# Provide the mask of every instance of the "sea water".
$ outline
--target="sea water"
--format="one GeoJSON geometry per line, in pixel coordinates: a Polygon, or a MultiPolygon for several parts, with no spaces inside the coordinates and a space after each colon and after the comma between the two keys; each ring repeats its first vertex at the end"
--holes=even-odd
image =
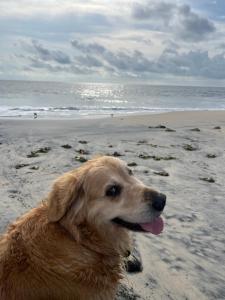
{"type": "Polygon", "coordinates": [[[225,87],[219,87],[176,86],[168,86],[141,84],[127,84],[81,83],[43,82],[27,81],[8,81],[4,80],[0,82],[0,117],[29,118],[33,118],[35,112],[39,118],[77,118],[132,114],[149,113],[159,113],[171,111],[202,110],[225,110],[225,87]]]}

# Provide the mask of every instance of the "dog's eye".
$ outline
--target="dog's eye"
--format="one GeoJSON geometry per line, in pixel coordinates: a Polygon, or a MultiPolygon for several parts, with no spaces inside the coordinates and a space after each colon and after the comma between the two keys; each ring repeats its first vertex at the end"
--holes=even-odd
{"type": "Polygon", "coordinates": [[[121,191],[121,189],[122,189],[120,185],[113,185],[109,187],[108,187],[106,191],[106,196],[111,197],[115,197],[120,195],[121,191]]]}

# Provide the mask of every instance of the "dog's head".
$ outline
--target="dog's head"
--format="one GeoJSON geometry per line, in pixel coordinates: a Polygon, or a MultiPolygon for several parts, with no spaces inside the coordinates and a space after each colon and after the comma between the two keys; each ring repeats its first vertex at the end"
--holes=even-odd
{"type": "Polygon", "coordinates": [[[135,231],[146,231],[155,234],[159,234],[163,228],[163,222],[160,215],[164,208],[166,201],[166,196],[148,187],[135,177],[132,172],[123,161],[113,157],[104,156],[89,161],[77,169],[60,177],[55,183],[48,197],[48,216],[50,221],[56,222],[68,215],[73,225],[79,225],[83,222],[97,226],[114,227],[115,229],[123,227],[135,231]]]}

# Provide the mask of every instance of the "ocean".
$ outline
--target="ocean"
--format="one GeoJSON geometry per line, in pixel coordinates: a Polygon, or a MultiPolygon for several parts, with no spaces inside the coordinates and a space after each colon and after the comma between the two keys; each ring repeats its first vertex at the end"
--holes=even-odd
{"type": "Polygon", "coordinates": [[[17,118],[33,118],[35,112],[39,118],[76,118],[95,117],[112,115],[120,115],[150,113],[159,113],[173,111],[200,110],[225,110],[225,87],[207,87],[185,86],[169,86],[138,84],[125,84],[83,83],[79,84],[75,83],[23,81],[0,81],[0,117],[17,118]]]}

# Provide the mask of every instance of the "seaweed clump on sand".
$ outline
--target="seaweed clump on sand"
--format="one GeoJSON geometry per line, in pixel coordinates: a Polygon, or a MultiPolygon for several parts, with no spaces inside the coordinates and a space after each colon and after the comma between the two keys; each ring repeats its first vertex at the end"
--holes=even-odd
{"type": "Polygon", "coordinates": [[[62,148],[67,149],[71,149],[72,147],[72,146],[68,144],[65,144],[61,146],[62,148]]]}
{"type": "Polygon", "coordinates": [[[79,162],[83,163],[87,161],[87,159],[85,157],[81,156],[75,156],[75,158],[74,159],[79,162]]]}
{"type": "Polygon", "coordinates": [[[23,163],[15,165],[15,169],[19,169],[30,165],[28,164],[24,164],[23,163]]]}
{"type": "Polygon", "coordinates": [[[216,158],[218,156],[215,154],[207,154],[206,157],[209,158],[216,158]]]}
{"type": "Polygon", "coordinates": [[[32,170],[39,170],[39,166],[35,165],[29,168],[32,170]]]}
{"type": "Polygon", "coordinates": [[[212,177],[200,177],[200,180],[205,181],[211,183],[215,183],[215,179],[212,177]]]}
{"type": "Polygon", "coordinates": [[[89,151],[84,149],[79,149],[75,151],[78,153],[84,155],[88,155],[89,153],[89,151]]]}
{"type": "Polygon", "coordinates": [[[117,157],[124,156],[122,154],[116,151],[112,154],[112,156],[117,157]]]}
{"type": "Polygon", "coordinates": [[[165,176],[165,177],[169,176],[169,173],[164,170],[160,171],[154,171],[154,174],[161,176],[165,176]]]}
{"type": "Polygon", "coordinates": [[[141,154],[137,157],[144,159],[153,159],[157,161],[164,160],[172,160],[176,159],[176,157],[170,156],[170,155],[162,157],[162,156],[151,155],[145,154],[141,154]]]}
{"type": "Polygon", "coordinates": [[[195,132],[200,132],[200,129],[198,128],[193,128],[189,130],[195,132]]]}
{"type": "Polygon", "coordinates": [[[185,144],[184,146],[183,144],[183,149],[187,151],[194,151],[198,150],[198,148],[189,144],[185,144]]]}
{"type": "Polygon", "coordinates": [[[176,132],[176,130],[170,128],[166,128],[165,131],[166,132],[176,132]]]}
{"type": "Polygon", "coordinates": [[[132,167],[137,166],[137,163],[135,162],[131,162],[127,164],[127,166],[132,167]]]}
{"type": "Polygon", "coordinates": [[[160,124],[156,126],[150,126],[147,128],[152,128],[155,129],[153,128],[158,129],[164,129],[168,128],[164,125],[160,124]]]}
{"type": "Polygon", "coordinates": [[[51,149],[51,147],[44,147],[40,148],[38,150],[32,151],[31,152],[31,153],[26,156],[29,158],[38,157],[40,153],[41,154],[45,154],[48,153],[51,149]]]}

